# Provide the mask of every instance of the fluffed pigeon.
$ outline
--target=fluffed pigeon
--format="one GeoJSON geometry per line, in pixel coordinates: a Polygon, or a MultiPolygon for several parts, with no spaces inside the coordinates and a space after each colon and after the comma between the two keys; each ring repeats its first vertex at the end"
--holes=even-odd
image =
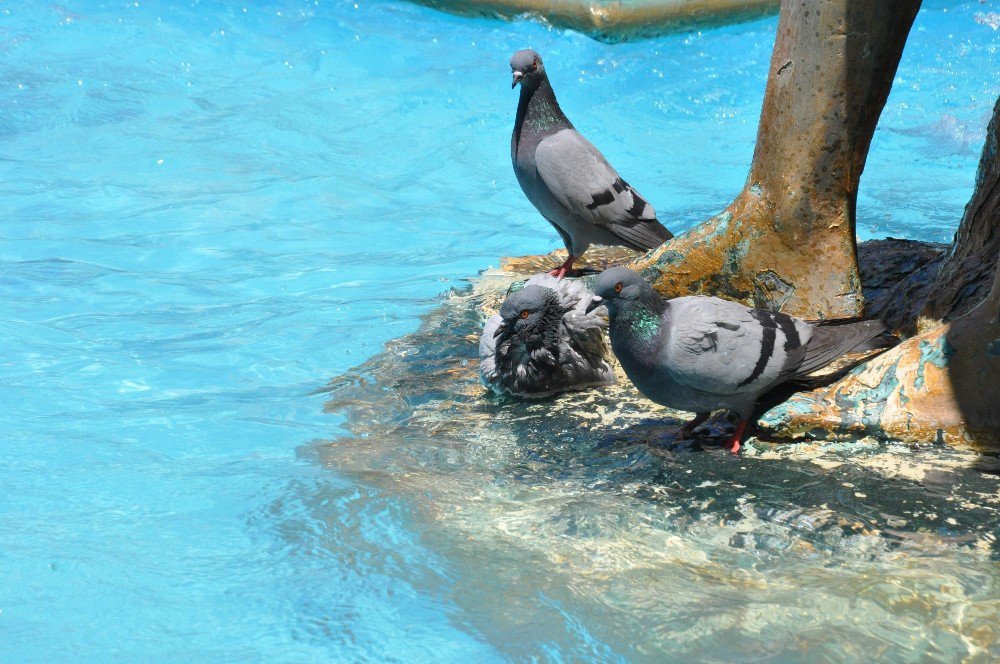
{"type": "Polygon", "coordinates": [[[558,231],[570,255],[564,264],[549,273],[560,278],[571,269],[574,261],[586,251],[591,244],[620,245],[639,250],[651,250],[674,236],[656,218],[655,210],[621,177],[598,150],[573,127],[558,104],[539,55],[534,50],[519,50],[512,57],[513,86],[522,85],[511,143],[511,156],[516,177],[527,198],[558,231]]]}
{"type": "Polygon", "coordinates": [[[509,295],[498,312],[488,320],[480,340],[480,374],[484,384],[496,393],[532,398],[546,397],[561,391],[614,384],[615,374],[607,359],[609,351],[603,333],[605,324],[602,317],[585,311],[593,296],[583,284],[572,280],[559,280],[546,273],[530,278],[523,288],[509,295]]]}
{"type": "Polygon", "coordinates": [[[617,266],[598,275],[591,311],[603,305],[608,309],[611,344],[628,377],[647,398],[666,406],[696,413],[696,418],[681,429],[684,436],[709,417],[712,411],[725,408],[739,415],[739,423],[728,445],[734,453],[738,451],[747,425],[759,398],[780,384],[803,378],[850,352],[887,348],[898,343],[879,320],[849,319],[809,322],[778,312],[752,308],[716,297],[690,296],[667,300],[660,295],[637,272],[617,266]]]}

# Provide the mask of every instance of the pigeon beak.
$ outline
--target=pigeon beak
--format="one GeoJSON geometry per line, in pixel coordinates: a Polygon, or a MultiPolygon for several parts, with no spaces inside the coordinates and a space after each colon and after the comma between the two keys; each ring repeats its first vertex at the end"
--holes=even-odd
{"type": "Polygon", "coordinates": [[[524,75],[522,72],[514,70],[513,73],[512,89],[518,85],[522,79],[524,75]]]}
{"type": "Polygon", "coordinates": [[[600,307],[604,306],[603,298],[595,295],[586,309],[586,313],[591,313],[600,307]]]}

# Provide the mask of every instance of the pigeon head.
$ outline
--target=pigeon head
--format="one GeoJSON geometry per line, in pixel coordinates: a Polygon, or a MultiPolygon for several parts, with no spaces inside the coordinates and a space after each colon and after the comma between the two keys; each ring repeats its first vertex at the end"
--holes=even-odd
{"type": "Polygon", "coordinates": [[[510,61],[513,76],[512,89],[522,82],[526,85],[531,84],[537,84],[545,74],[544,68],[541,58],[538,53],[530,49],[524,49],[514,53],[510,61]]]}
{"type": "Polygon", "coordinates": [[[639,273],[624,267],[612,267],[598,275],[594,290],[595,296],[586,311],[592,311],[602,305],[606,307],[610,316],[614,316],[620,307],[630,302],[645,302],[656,298],[656,294],[652,287],[639,273]]]}
{"type": "Polygon", "coordinates": [[[528,285],[507,297],[499,312],[503,322],[496,334],[498,338],[502,336],[510,337],[517,336],[523,341],[544,336],[546,332],[551,332],[550,318],[559,317],[559,307],[558,296],[550,289],[535,285],[528,285]]]}

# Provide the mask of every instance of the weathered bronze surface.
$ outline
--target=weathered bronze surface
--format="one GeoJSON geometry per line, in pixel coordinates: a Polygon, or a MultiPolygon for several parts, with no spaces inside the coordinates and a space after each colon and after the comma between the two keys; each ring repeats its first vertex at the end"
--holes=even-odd
{"type": "Polygon", "coordinates": [[[978,168],[974,193],[966,208],[953,244],[953,250],[949,253],[935,279],[926,300],[922,317],[933,320],[950,320],[970,310],[986,297],[990,290],[1000,253],[1000,164],[997,159],[1000,136],[1000,99],[998,99],[987,133],[978,168]]]}
{"type": "Polygon", "coordinates": [[[859,180],[875,126],[885,101],[920,0],[861,2],[857,0],[824,0],[812,2],[783,2],[771,63],[753,162],[745,188],[721,214],[635,261],[664,295],[677,296],[693,293],[714,294],[804,317],[821,318],[859,315],[864,307],[855,248],[855,204],[859,180]]]}
{"type": "Polygon", "coordinates": [[[619,41],[652,36],[668,32],[754,19],[773,12],[778,8],[779,0],[544,0],[415,0],[423,4],[454,13],[511,18],[526,14],[536,16],[557,27],[574,29],[604,41],[619,41]]]}
{"type": "Polygon", "coordinates": [[[1000,127],[1000,100],[991,121],[977,173],[976,186],[952,245],[940,258],[925,250],[914,262],[914,270],[894,286],[887,284],[880,299],[880,313],[907,331],[918,324],[925,331],[828,387],[799,395],[766,413],[760,422],[769,435],[781,437],[842,437],[863,434],[914,442],[965,442],[987,446],[1000,446],[1000,271],[996,270],[1000,252],[1000,167],[996,159],[1000,127]]]}
{"type": "Polygon", "coordinates": [[[914,337],[863,366],[831,386],[797,395],[764,414],[759,423],[766,435],[781,438],[854,438],[866,435],[910,442],[967,443],[982,446],[1000,446],[1000,276],[998,272],[992,294],[971,312],[914,337]]]}

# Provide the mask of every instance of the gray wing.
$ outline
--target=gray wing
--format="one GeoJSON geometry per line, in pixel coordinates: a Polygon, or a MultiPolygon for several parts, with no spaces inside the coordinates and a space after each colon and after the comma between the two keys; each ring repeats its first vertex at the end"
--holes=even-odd
{"type": "Polygon", "coordinates": [[[496,343],[495,334],[503,321],[499,314],[495,314],[487,320],[480,338],[479,350],[480,360],[479,368],[481,379],[487,387],[494,388],[498,383],[499,377],[496,359],[496,343]]]}
{"type": "Polygon", "coordinates": [[[561,358],[568,383],[581,386],[611,385],[617,383],[614,371],[607,358],[610,353],[606,343],[604,331],[605,325],[604,320],[595,315],[571,310],[562,319],[563,330],[560,336],[564,342],[561,358]]]}
{"type": "Polygon", "coordinates": [[[669,338],[662,351],[663,357],[657,358],[668,367],[674,380],[697,390],[722,395],[761,392],[787,379],[799,365],[812,330],[810,325],[785,314],[750,308],[738,303],[710,297],[685,297],[673,300],[668,304],[669,338]]]}
{"type": "Polygon", "coordinates": [[[574,129],[564,129],[543,139],[536,148],[535,157],[537,171],[542,181],[556,200],[577,217],[600,226],[626,243],[642,249],[651,249],[671,238],[672,234],[657,221],[655,211],[630,185],[623,180],[593,145],[574,129]]]}

